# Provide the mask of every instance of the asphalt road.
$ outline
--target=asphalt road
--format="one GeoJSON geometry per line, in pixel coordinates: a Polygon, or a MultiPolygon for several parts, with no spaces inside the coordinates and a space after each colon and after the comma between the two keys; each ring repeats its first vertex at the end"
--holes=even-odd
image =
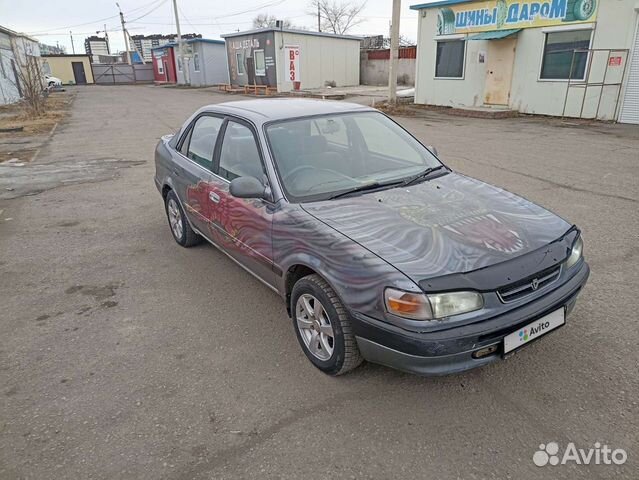
{"type": "Polygon", "coordinates": [[[639,127],[607,125],[582,126],[546,119],[479,120],[435,114],[398,120],[427,144],[436,145],[443,160],[457,170],[504,187],[545,206],[582,227],[592,276],[566,327],[505,361],[460,375],[424,379],[369,364],[342,378],[329,378],[313,368],[301,352],[281,299],[209,245],[184,250],[174,243],[166,223],[161,200],[153,184],[152,150],[159,136],[172,131],[197,107],[229,98],[215,93],[144,86],[79,87],[71,118],[61,126],[40,153],[37,164],[86,173],[70,177],[68,185],[52,188],[57,182],[38,182],[50,190],[0,203],[0,478],[133,478],[137,479],[272,478],[466,478],[636,478],[639,467],[639,438],[638,201],[639,127]],[[589,450],[596,442],[627,450],[625,465],[566,465],[536,467],[531,459],[540,444],[552,441],[589,450]]]}

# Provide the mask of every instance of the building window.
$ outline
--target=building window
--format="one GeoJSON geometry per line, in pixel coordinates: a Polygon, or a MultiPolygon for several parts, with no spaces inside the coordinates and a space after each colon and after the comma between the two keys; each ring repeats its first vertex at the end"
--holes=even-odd
{"type": "Polygon", "coordinates": [[[256,50],[253,53],[254,59],[255,76],[266,76],[266,72],[265,59],[264,50],[256,50]]]}
{"type": "Polygon", "coordinates": [[[463,78],[464,68],[465,44],[465,40],[448,40],[437,42],[436,68],[435,78],[463,78]]]}
{"type": "Polygon", "coordinates": [[[585,76],[586,67],[588,56],[588,52],[574,50],[585,50],[589,49],[592,30],[576,30],[574,31],[566,31],[546,33],[545,43],[540,78],[543,79],[572,79],[583,80],[585,76]],[[572,72],[570,71],[571,67],[572,62],[572,72]]]}
{"type": "Polygon", "coordinates": [[[200,71],[200,66],[199,55],[198,53],[194,53],[193,56],[193,63],[195,73],[200,71]]]}
{"type": "Polygon", "coordinates": [[[237,52],[239,53],[236,53],[237,71],[238,75],[244,75],[245,73],[243,62],[243,58],[242,53],[237,52]]]}

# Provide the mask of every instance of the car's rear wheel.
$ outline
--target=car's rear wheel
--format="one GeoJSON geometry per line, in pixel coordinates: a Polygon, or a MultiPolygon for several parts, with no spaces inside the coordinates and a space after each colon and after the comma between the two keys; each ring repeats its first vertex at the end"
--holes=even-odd
{"type": "Polygon", "coordinates": [[[348,372],[361,364],[363,360],[359,351],[352,329],[349,314],[329,284],[318,275],[313,274],[302,278],[294,285],[291,296],[291,310],[296,333],[299,342],[304,352],[308,358],[317,368],[330,375],[341,375],[348,372]]]}
{"type": "Polygon", "coordinates": [[[201,237],[192,229],[186,217],[177,197],[173,191],[169,191],[165,200],[165,207],[168,221],[173,237],[178,244],[184,247],[190,247],[201,242],[201,237]]]}

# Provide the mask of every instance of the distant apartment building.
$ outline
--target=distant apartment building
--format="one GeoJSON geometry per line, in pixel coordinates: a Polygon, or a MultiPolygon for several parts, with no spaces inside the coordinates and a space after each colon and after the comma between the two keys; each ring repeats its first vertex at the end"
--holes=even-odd
{"type": "Polygon", "coordinates": [[[56,45],[54,46],[41,43],[39,45],[41,55],[56,55],[65,54],[67,49],[63,46],[56,45]]]}
{"type": "MultiPolygon", "coordinates": [[[[131,37],[138,52],[140,52],[145,62],[151,62],[153,58],[152,53],[152,49],[173,42],[177,41],[177,34],[171,34],[165,35],[159,34],[155,34],[151,35],[135,35],[131,37]]],[[[197,38],[202,38],[202,34],[183,34],[182,38],[186,40],[197,38]]]]}
{"type": "Polygon", "coordinates": [[[110,49],[109,44],[107,38],[95,36],[85,38],[85,53],[90,56],[92,62],[97,63],[99,62],[99,55],[110,55],[110,49]]]}

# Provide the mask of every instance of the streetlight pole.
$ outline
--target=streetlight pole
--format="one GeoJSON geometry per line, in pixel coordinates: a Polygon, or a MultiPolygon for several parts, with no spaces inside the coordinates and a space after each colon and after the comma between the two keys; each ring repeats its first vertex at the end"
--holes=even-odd
{"type": "Polygon", "coordinates": [[[391,30],[390,60],[389,77],[389,96],[388,94],[389,103],[395,104],[397,100],[396,94],[397,92],[397,75],[399,50],[399,29],[401,6],[401,0],[393,0],[393,4],[391,30]]]}
{"type": "Polygon", "coordinates": [[[182,40],[178,13],[177,0],[173,0],[174,13],[177,33],[178,45],[178,53],[181,65],[182,65],[182,71],[184,78],[185,84],[190,85],[190,77],[188,68],[185,61],[184,52],[183,40],[182,40]]]}
{"type": "Polygon", "coordinates": [[[75,51],[73,38],[72,31],[69,31],[71,43],[72,49],[72,53],[75,54],[75,51]]]}

